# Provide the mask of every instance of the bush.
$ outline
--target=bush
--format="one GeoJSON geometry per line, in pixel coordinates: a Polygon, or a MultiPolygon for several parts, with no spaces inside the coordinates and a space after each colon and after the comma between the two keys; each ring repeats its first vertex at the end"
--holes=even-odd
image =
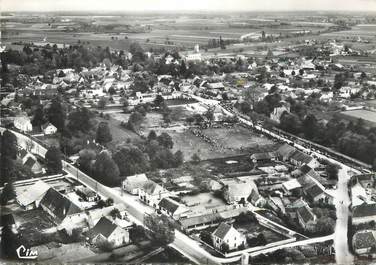
{"type": "Polygon", "coordinates": [[[98,240],[95,244],[97,248],[104,252],[108,252],[112,251],[113,247],[114,247],[112,243],[111,243],[106,240],[98,240]]]}
{"type": "Polygon", "coordinates": [[[203,230],[200,234],[200,239],[206,243],[209,243],[207,244],[212,245],[212,242],[211,233],[205,230],[203,230]]]}

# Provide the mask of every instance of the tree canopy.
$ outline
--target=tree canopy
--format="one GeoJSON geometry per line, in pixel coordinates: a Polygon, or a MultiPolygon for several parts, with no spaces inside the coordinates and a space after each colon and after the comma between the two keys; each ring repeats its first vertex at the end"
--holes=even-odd
{"type": "Polygon", "coordinates": [[[108,186],[114,186],[119,185],[120,178],[119,177],[120,174],[119,169],[117,165],[112,158],[110,153],[106,150],[102,150],[98,155],[94,164],[93,174],[95,179],[101,183],[108,186]]]}
{"type": "Polygon", "coordinates": [[[57,147],[53,146],[47,150],[45,157],[46,161],[47,171],[51,174],[56,174],[61,172],[62,168],[62,156],[61,152],[57,147]]]}
{"type": "Polygon", "coordinates": [[[155,214],[150,214],[152,215],[146,215],[144,218],[144,222],[145,226],[149,228],[153,233],[151,235],[156,243],[157,241],[159,246],[160,245],[165,246],[173,242],[175,238],[175,225],[167,216],[163,215],[159,216],[155,214]]]}
{"type": "Polygon", "coordinates": [[[101,144],[106,144],[112,141],[112,135],[109,127],[107,122],[100,122],[97,129],[96,134],[96,141],[101,144]]]}

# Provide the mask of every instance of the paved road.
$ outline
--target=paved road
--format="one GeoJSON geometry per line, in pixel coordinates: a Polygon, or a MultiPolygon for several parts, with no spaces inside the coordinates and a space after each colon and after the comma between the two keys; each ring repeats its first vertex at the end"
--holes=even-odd
{"type": "Polygon", "coordinates": [[[353,264],[354,260],[353,255],[349,252],[347,236],[348,230],[349,204],[351,203],[348,192],[348,182],[351,177],[349,173],[347,168],[341,168],[339,172],[339,179],[335,196],[335,201],[337,220],[335,230],[335,237],[334,241],[335,253],[336,260],[338,264],[353,264]]]}

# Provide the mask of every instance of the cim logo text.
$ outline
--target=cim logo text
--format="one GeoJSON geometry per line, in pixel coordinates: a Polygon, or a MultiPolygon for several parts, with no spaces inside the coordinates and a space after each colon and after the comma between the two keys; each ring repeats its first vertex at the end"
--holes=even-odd
{"type": "Polygon", "coordinates": [[[36,250],[32,250],[25,247],[26,246],[20,245],[16,250],[17,255],[19,259],[36,259],[38,256],[38,252],[36,250]]]}

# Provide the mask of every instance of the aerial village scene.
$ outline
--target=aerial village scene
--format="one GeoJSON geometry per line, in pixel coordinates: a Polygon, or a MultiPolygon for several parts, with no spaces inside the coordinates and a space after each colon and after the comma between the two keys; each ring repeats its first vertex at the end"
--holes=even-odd
{"type": "Polygon", "coordinates": [[[55,12],[5,10],[12,2],[6,0],[1,14],[0,165],[0,262],[76,263],[159,264],[369,264],[376,261],[376,10],[364,12],[304,11],[266,12],[148,12],[144,13],[67,11],[55,12]]]}

